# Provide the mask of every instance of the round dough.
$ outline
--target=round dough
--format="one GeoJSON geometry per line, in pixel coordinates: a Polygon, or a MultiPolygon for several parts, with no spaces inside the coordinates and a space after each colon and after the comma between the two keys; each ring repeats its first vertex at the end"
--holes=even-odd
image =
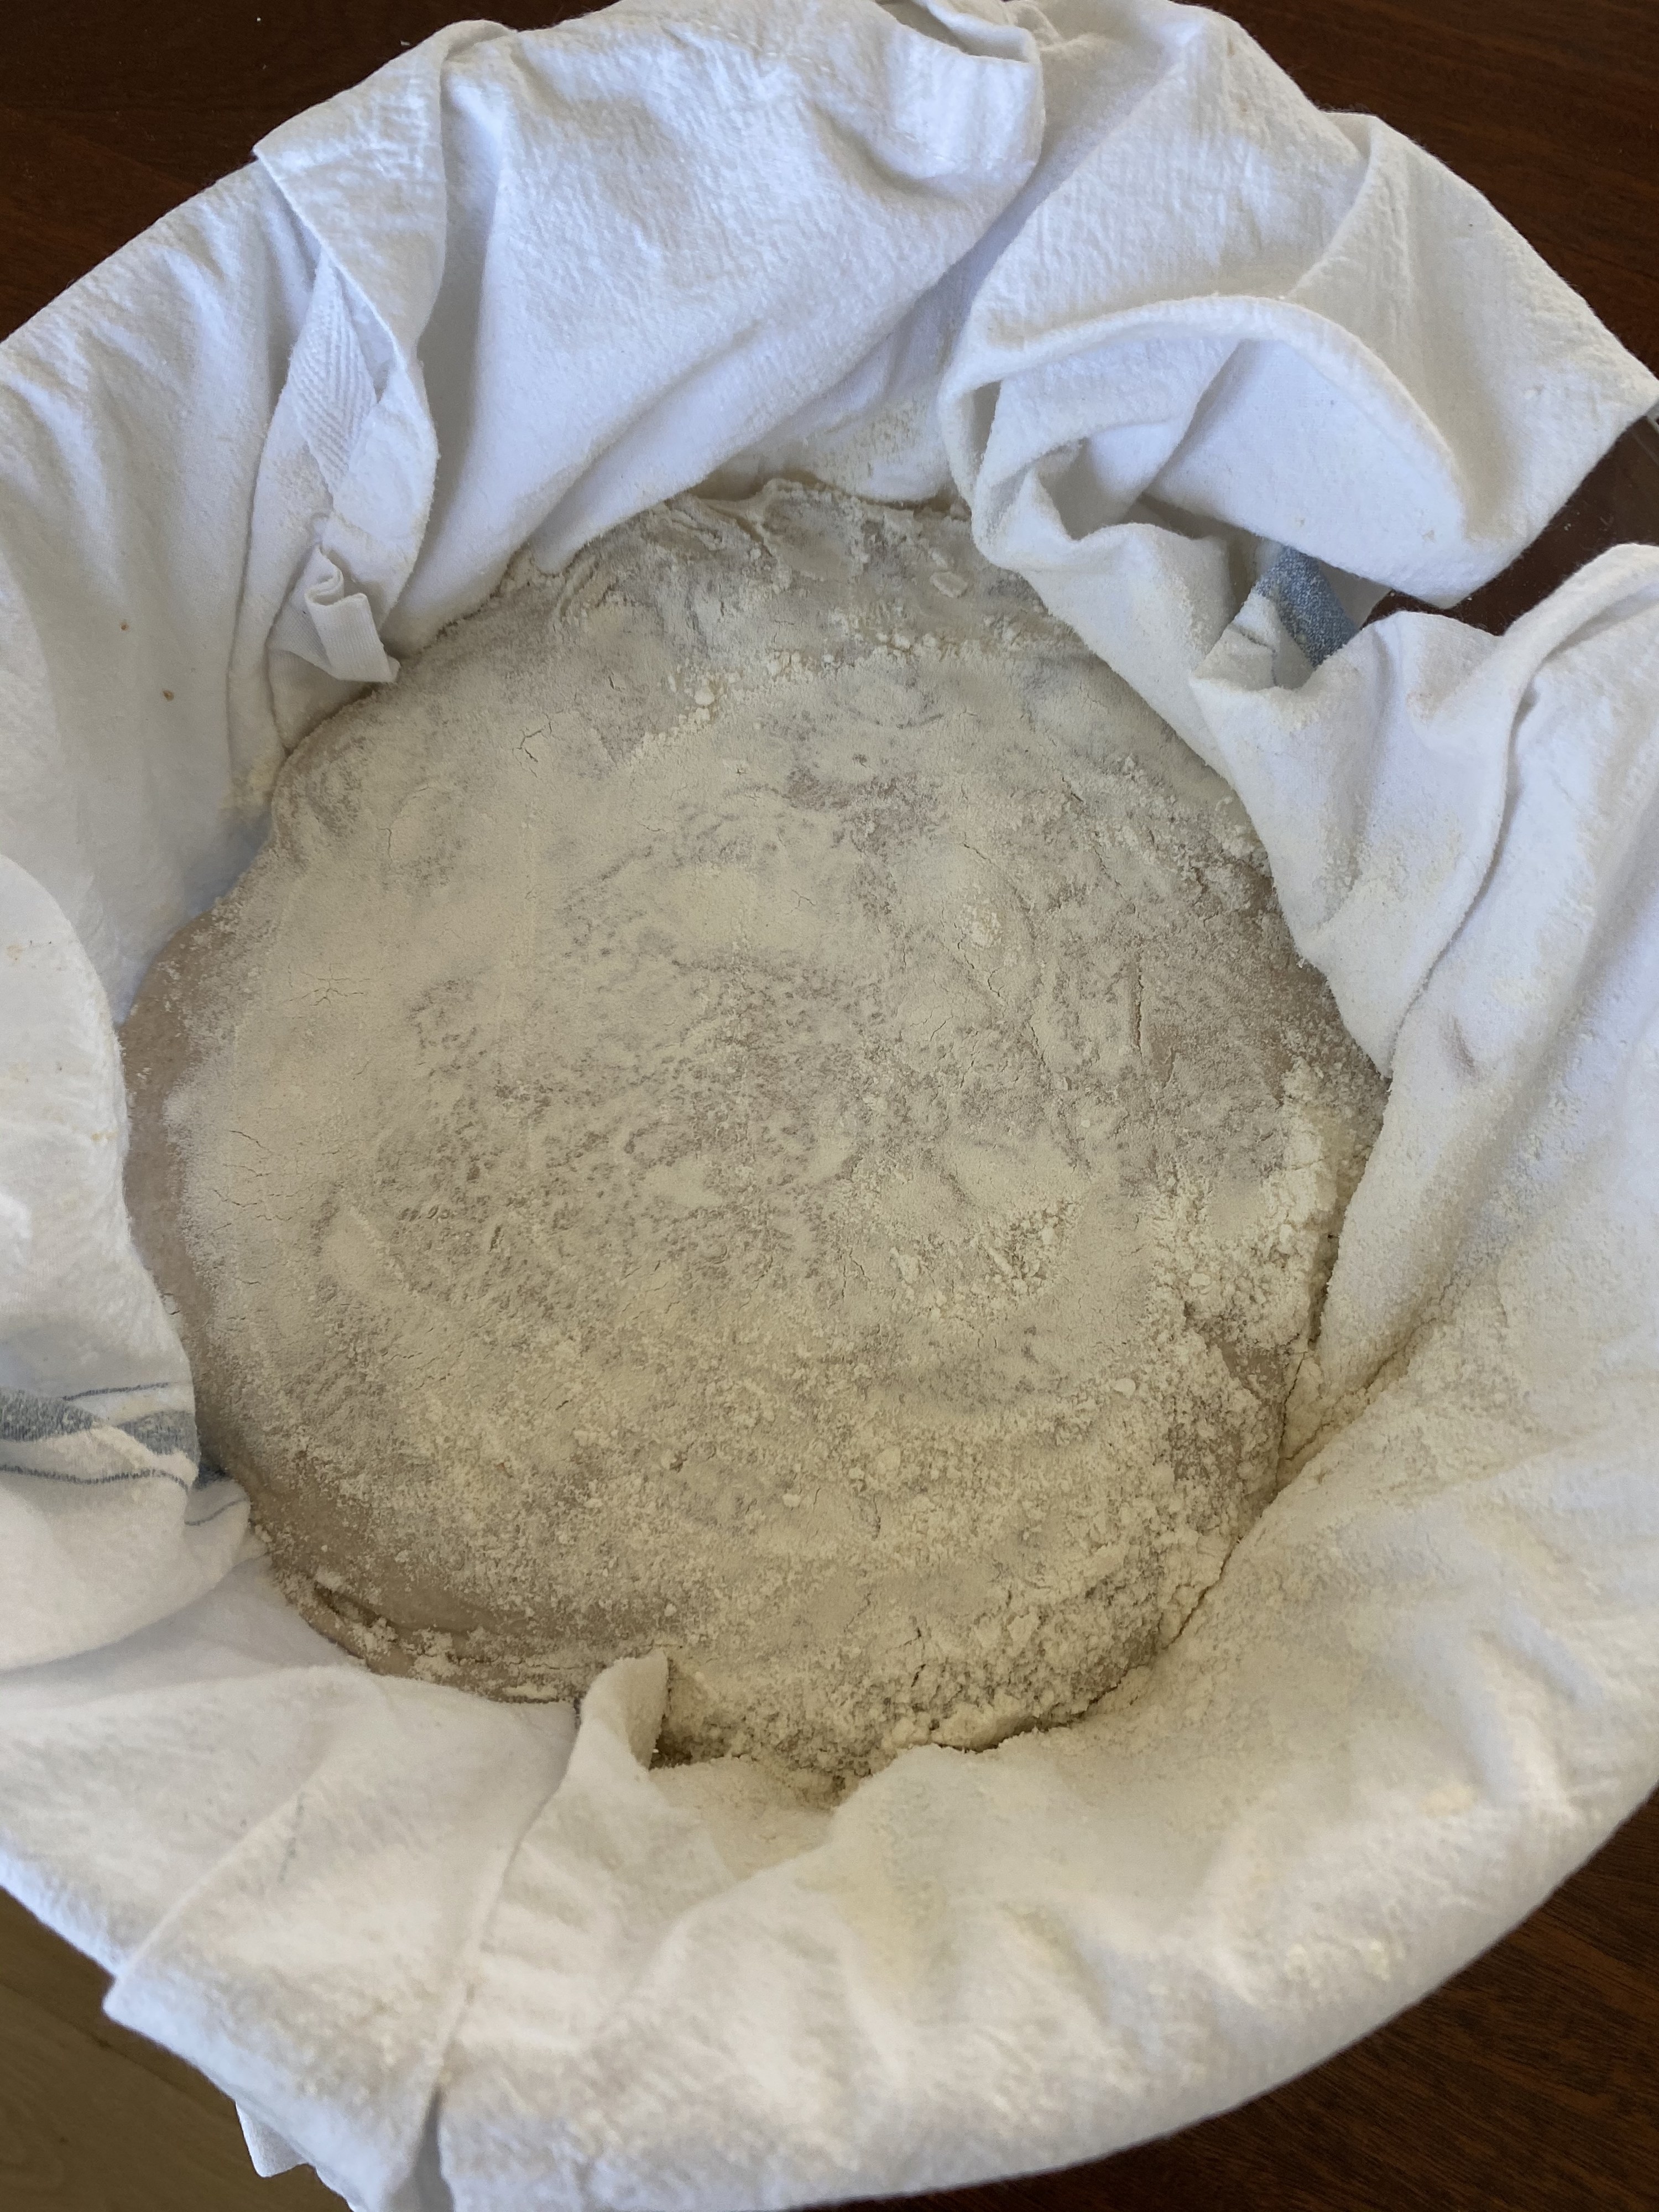
{"type": "Polygon", "coordinates": [[[756,1750],[791,1768],[844,1778],[922,1740],[972,1747],[1077,1713],[1176,1632],[1275,1486],[1283,1407],[1312,1328],[1340,1212],[1376,1128],[1382,1087],[1290,944],[1246,820],[1227,792],[1021,584],[979,561],[964,521],[779,484],[745,503],[678,501],[616,532],[551,582],[523,568],[489,605],[302,744],[278,781],[270,843],[234,890],[158,961],[124,1032],[133,1112],[129,1189],[143,1249],[181,1315],[207,1448],[246,1485],[285,1584],[310,1619],[373,1663],[523,1698],[571,1695],[620,1654],[665,1647],[672,1662],[665,1745],[680,1756],[756,1750]]]}

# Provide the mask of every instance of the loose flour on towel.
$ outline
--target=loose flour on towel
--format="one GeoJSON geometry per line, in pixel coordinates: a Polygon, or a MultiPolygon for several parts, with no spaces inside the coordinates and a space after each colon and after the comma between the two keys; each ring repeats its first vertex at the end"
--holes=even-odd
{"type": "Polygon", "coordinates": [[[1379,1121],[1382,1085],[1289,941],[1246,818],[1221,784],[1017,580],[983,564],[963,520],[780,484],[743,503],[678,500],[613,532],[550,581],[521,566],[491,604],[304,744],[283,774],[269,846],[225,900],[174,940],[152,973],[124,1036],[134,1104],[130,1186],[143,1249],[181,1311],[208,1447],[246,1484],[286,1585],[310,1619],[373,1663],[519,1698],[577,1693],[616,1655],[665,1647],[672,1662],[665,1748],[682,1757],[742,1751],[842,1778],[923,1740],[969,1747],[1076,1714],[1176,1632],[1276,1484],[1285,1400],[1311,1335],[1342,1210],[1379,1121]]]}

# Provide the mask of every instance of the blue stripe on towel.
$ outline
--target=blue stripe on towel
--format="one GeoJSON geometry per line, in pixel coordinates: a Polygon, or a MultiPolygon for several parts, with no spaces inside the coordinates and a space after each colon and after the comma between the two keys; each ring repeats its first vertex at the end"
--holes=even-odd
{"type": "Polygon", "coordinates": [[[41,1468],[15,1462],[0,1462],[0,1474],[15,1474],[38,1480],[81,1486],[96,1486],[155,1478],[173,1483],[187,1493],[194,1492],[195,1484],[158,1465],[86,1474],[41,1468]]]}
{"type": "Polygon", "coordinates": [[[1315,669],[1348,643],[1358,633],[1319,562],[1288,546],[1280,546],[1266,568],[1256,587],[1276,608],[1286,631],[1315,669]]]}
{"type": "Polygon", "coordinates": [[[113,1385],[53,1395],[0,1386],[0,1443],[23,1448],[0,1460],[0,1472],[82,1487],[154,1479],[167,1480],[188,1492],[227,1480],[222,1472],[201,1458],[193,1415],[186,1407],[150,1407],[123,1417],[120,1406],[186,1390],[188,1386],[176,1381],[133,1385],[113,1385]],[[69,1438],[82,1444],[100,1437],[113,1449],[117,1439],[130,1441],[148,1461],[122,1468],[95,1468],[84,1470],[39,1462],[27,1449],[31,1445],[47,1448],[41,1456],[48,1461],[58,1456],[50,1448],[69,1438]],[[95,1411],[82,1401],[102,1399],[110,1411],[95,1411]],[[182,1461],[195,1469],[193,1475],[182,1474],[176,1462],[182,1461]]]}
{"type": "Polygon", "coordinates": [[[0,1439],[27,1443],[48,1437],[78,1432],[101,1425],[99,1418],[62,1398],[43,1396],[31,1392],[0,1388],[0,1439]]]}

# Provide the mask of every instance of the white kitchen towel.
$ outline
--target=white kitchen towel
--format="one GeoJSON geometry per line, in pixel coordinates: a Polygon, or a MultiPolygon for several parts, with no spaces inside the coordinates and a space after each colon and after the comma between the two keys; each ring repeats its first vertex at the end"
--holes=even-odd
{"type": "Polygon", "coordinates": [[[121,1188],[126,1109],[105,989],[54,900],[13,861],[0,855],[0,1155],[6,1161],[0,1213],[0,1663],[49,1659],[111,1641],[172,1612],[218,1582],[235,1559],[247,1526],[247,1505],[238,1486],[199,1467],[189,1369],[161,1299],[131,1243],[121,1188]]]}
{"type": "Polygon", "coordinates": [[[118,1977],[111,2010],[145,2033],[184,2050],[259,2121],[268,2105],[325,2174],[345,2189],[415,2166],[447,2040],[465,1998],[471,1957],[520,1836],[561,1778],[574,1729],[569,1706],[495,1706],[450,1690],[371,1676],[291,1613],[254,1559],[161,1625],[79,1658],[6,1675],[0,1791],[8,1887],[118,1977]]]}
{"type": "Polygon", "coordinates": [[[0,889],[9,1027],[0,1062],[0,1384],[10,1430],[0,1523],[0,1878],[117,1972],[112,2009],[191,2057],[240,2098],[264,2162],[305,2155],[358,2206],[781,2205],[1057,2163],[1176,2124],[1269,2084],[1393,2012],[1516,1919],[1647,1790],[1659,1769],[1653,1412],[1656,1026],[1651,556],[1611,556],[1501,643],[1437,617],[1401,617],[1341,642],[1385,586],[1446,601],[1500,568],[1659,387],[1474,194],[1381,125],[1319,114],[1231,23],[1155,0],[628,3],[552,33],[460,25],[265,142],[258,166],[183,208],[0,348],[0,889]],[[521,544],[553,566],[612,520],[711,473],[733,485],[785,465],[891,496],[959,489],[990,557],[1016,568],[1241,788],[1268,847],[1292,927],[1395,1084],[1382,1141],[1348,1219],[1320,1354],[1295,1408],[1305,1462],[1168,1656],[1084,1725],[984,1753],[910,1753],[828,1818],[781,1802],[744,1763],[649,1773],[660,1671],[627,1664],[590,1695],[568,1766],[569,1711],[507,1711],[428,1684],[374,1681],[289,1617],[242,1540],[240,1499],[192,1468],[182,1358],[119,1211],[122,1102],[110,1024],[162,939],[245,864],[283,745],[486,594],[521,544]]]}

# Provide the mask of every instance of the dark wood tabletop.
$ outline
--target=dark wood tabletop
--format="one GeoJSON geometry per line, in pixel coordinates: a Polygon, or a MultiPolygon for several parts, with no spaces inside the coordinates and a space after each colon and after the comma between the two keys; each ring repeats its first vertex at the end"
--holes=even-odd
{"type": "MultiPolygon", "coordinates": [[[[1519,1929],[1431,1998],[1310,2075],[1231,2114],[1091,2166],[921,2202],[974,2212],[1659,2212],[1659,1797],[1519,1929]]],[[[1640,357],[1659,367],[1659,0],[1237,0],[1232,11],[1323,106],[1371,110],[1417,139],[1483,190],[1640,357]]],[[[246,160],[253,141],[276,123],[349,83],[459,13],[440,0],[17,0],[0,15],[0,331],[10,329],[167,209],[246,160]]],[[[181,2063],[101,2019],[102,1975],[0,1897],[0,2207],[6,2212],[313,2212],[338,2203],[307,2171],[260,2183],[248,2166],[231,2106],[181,2063]]],[[[1659,532],[1659,461],[1617,457],[1480,614],[1504,619],[1607,542],[1659,532]]],[[[496,13],[525,27],[580,10],[521,3],[496,13]]]]}

